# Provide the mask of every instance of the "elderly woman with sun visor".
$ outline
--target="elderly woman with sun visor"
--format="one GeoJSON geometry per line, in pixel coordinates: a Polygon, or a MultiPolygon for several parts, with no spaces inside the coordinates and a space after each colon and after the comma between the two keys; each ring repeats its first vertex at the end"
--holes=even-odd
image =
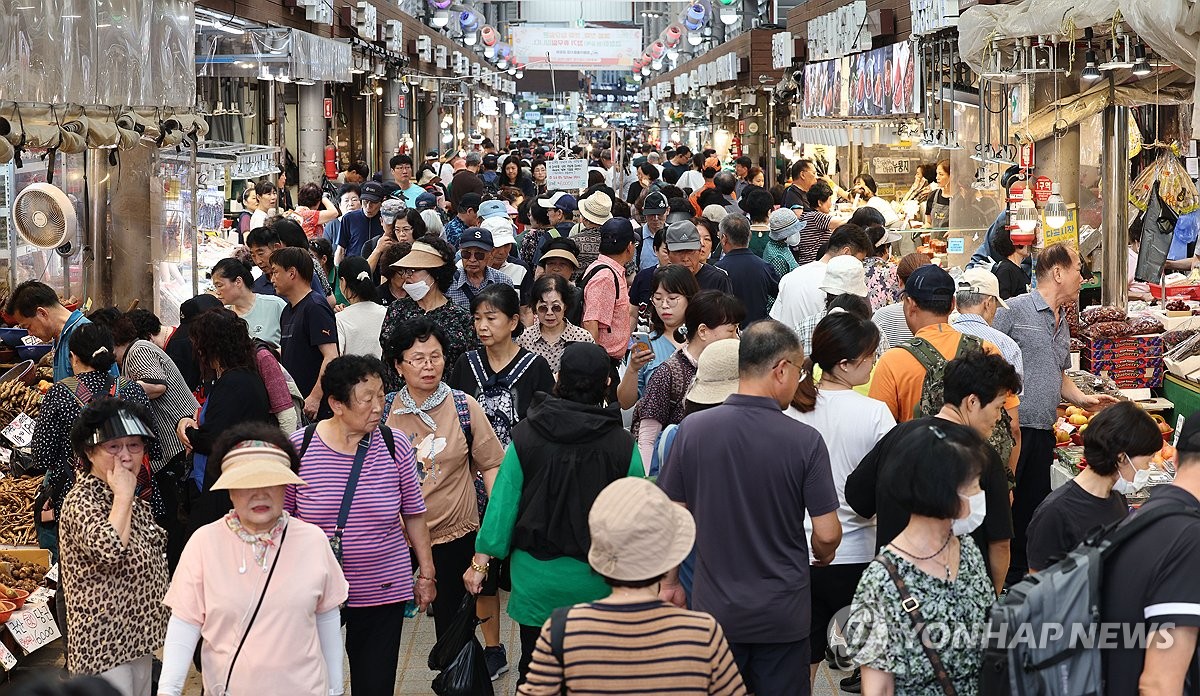
{"type": "Polygon", "coordinates": [[[139,473],[148,447],[155,439],[146,407],[107,396],[94,401],[84,408],[70,434],[71,443],[82,470],[64,501],[59,526],[61,579],[65,595],[69,640],[66,659],[70,673],[100,675],[125,696],[150,696],[152,653],[163,645],[169,613],[162,601],[167,589],[166,533],[155,523],[148,501],[136,493],[139,473]]]}
{"type": "Polygon", "coordinates": [[[200,636],[205,636],[200,653],[205,693],[281,693],[312,696],[343,694],[343,651],[339,606],[348,597],[348,583],[321,528],[290,515],[283,509],[286,485],[306,485],[296,473],[300,461],[290,441],[276,426],[252,423],[231,427],[214,446],[213,459],[220,462],[221,474],[212,489],[228,491],[233,507],[223,518],[199,528],[189,540],[164,602],[171,609],[158,692],[159,696],[180,696],[200,636]],[[256,605],[258,610],[247,616],[247,607],[256,605]]]}

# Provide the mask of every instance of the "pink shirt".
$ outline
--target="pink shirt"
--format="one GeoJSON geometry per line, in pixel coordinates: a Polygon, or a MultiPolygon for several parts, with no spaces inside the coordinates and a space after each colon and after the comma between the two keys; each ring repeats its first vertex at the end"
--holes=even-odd
{"type": "MultiPolygon", "coordinates": [[[[230,683],[234,694],[289,694],[323,696],[328,693],[326,668],[316,629],[315,615],[337,608],[347,597],[348,585],[320,528],[293,517],[288,521],[287,536],[281,548],[277,566],[258,615],[239,656],[230,683]]],[[[201,654],[205,693],[219,693],[252,608],[260,596],[267,574],[254,561],[253,547],[238,538],[222,519],[199,528],[188,541],[164,601],[180,619],[200,626],[203,643],[201,654]]],[[[268,571],[280,546],[267,551],[266,560],[268,571]]]]}
{"type": "Polygon", "coordinates": [[[584,297],[584,311],[581,322],[596,321],[599,325],[599,337],[597,343],[603,347],[610,357],[619,358],[625,354],[630,336],[630,302],[624,267],[606,255],[600,255],[597,261],[590,266],[584,276],[591,276],[583,291],[584,297]],[[606,265],[615,272],[615,282],[613,273],[601,268],[593,274],[592,270],[606,265]]]}

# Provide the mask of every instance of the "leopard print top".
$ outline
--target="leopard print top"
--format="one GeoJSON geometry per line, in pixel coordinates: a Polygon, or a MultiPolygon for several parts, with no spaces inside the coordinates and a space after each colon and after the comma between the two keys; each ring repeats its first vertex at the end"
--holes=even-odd
{"type": "Polygon", "coordinates": [[[77,482],[65,499],[59,524],[60,569],[67,606],[68,642],[67,666],[70,672],[80,674],[98,674],[151,653],[163,646],[170,610],[162,601],[168,588],[169,576],[165,553],[166,534],[154,521],[150,508],[143,500],[135,499],[129,544],[124,548],[108,519],[113,503],[113,492],[103,481],[90,474],[80,474],[77,482]]]}

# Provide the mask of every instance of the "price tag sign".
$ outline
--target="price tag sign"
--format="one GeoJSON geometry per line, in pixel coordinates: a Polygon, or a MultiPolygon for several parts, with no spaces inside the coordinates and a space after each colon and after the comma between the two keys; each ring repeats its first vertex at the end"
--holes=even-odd
{"type": "Polygon", "coordinates": [[[59,569],[57,564],[53,564],[47,571],[44,576],[44,579],[54,582],[58,582],[59,578],[59,569]]]}
{"type": "Polygon", "coordinates": [[[30,653],[61,637],[60,632],[52,614],[47,605],[43,604],[30,607],[26,606],[23,610],[13,613],[10,619],[5,624],[14,638],[26,654],[30,653]]]}
{"type": "Polygon", "coordinates": [[[547,174],[547,190],[561,189],[569,190],[586,188],[588,179],[587,160],[581,159],[554,159],[546,162],[547,174]]]}
{"type": "Polygon", "coordinates": [[[0,431],[8,440],[19,447],[28,447],[32,440],[35,425],[35,421],[25,413],[21,413],[16,416],[9,426],[0,431]]]}
{"type": "Polygon", "coordinates": [[[45,587],[39,587],[27,598],[25,606],[29,606],[48,603],[50,599],[55,596],[55,591],[45,587]]]}
{"type": "Polygon", "coordinates": [[[11,463],[12,454],[12,450],[0,446],[0,464],[6,465],[11,463]]]}
{"type": "Polygon", "coordinates": [[[947,241],[947,249],[948,253],[959,254],[965,253],[965,239],[960,237],[958,238],[949,238],[947,241]]]}
{"type": "Polygon", "coordinates": [[[18,664],[16,657],[2,644],[0,644],[0,666],[2,666],[5,671],[9,671],[18,664]]]}

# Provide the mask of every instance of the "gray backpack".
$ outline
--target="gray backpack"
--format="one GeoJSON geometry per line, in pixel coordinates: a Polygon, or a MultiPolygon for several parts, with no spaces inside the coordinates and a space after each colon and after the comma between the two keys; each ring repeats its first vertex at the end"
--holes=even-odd
{"type": "Polygon", "coordinates": [[[1017,583],[991,609],[985,637],[987,641],[981,671],[980,696],[1098,696],[1105,693],[1100,648],[1096,643],[1102,636],[1099,631],[1105,562],[1115,549],[1162,518],[1180,514],[1200,518],[1200,510],[1173,503],[1155,504],[1151,502],[1124,519],[1095,532],[1060,560],[1017,583]]]}

